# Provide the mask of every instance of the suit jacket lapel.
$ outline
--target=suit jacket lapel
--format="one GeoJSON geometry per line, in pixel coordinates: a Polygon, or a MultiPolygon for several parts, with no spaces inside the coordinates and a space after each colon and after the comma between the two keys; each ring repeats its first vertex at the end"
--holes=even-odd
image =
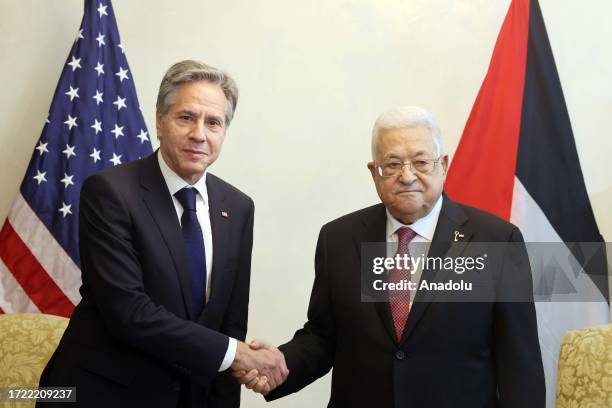
{"type": "MultiPolygon", "coordinates": [[[[361,263],[361,256],[362,244],[366,242],[377,243],[386,243],[386,213],[384,205],[380,204],[372,208],[372,212],[365,215],[362,219],[362,223],[359,229],[356,230],[353,236],[355,246],[359,255],[359,262],[361,263]]],[[[375,301],[373,305],[376,309],[377,313],[382,321],[388,335],[393,342],[397,342],[396,336],[389,303],[382,301],[375,301]]],[[[382,279],[386,279],[386,275],[381,275],[382,279]]],[[[388,256],[385,253],[380,256],[388,256]]]]}
{"type": "Polygon", "coordinates": [[[168,188],[161,172],[156,154],[152,154],[142,162],[140,181],[143,199],[151,214],[152,218],[157,226],[172,257],[179,279],[184,305],[188,316],[191,320],[193,316],[191,308],[192,303],[191,298],[191,281],[187,267],[186,256],[181,228],[176,214],[176,210],[168,188]]]}
{"type": "MultiPolygon", "coordinates": [[[[472,233],[465,229],[464,225],[468,219],[467,214],[454,202],[443,195],[443,204],[429,251],[427,257],[434,257],[457,256],[462,252],[471,237],[472,233]],[[462,234],[461,243],[457,245],[452,245],[455,238],[456,231],[462,234]]],[[[431,292],[417,291],[416,297],[411,307],[408,319],[401,341],[403,344],[414,330],[417,324],[424,314],[427,308],[432,302],[436,292],[431,292]]],[[[427,281],[446,281],[446,278],[451,271],[437,271],[423,271],[421,279],[427,276],[427,281]]]]}
{"type": "Polygon", "coordinates": [[[208,198],[209,212],[213,245],[213,269],[211,277],[211,294],[201,319],[212,306],[219,295],[219,290],[224,279],[228,277],[223,273],[227,257],[226,249],[228,244],[230,220],[229,213],[224,202],[226,197],[224,192],[220,188],[213,175],[208,173],[206,182],[208,198]],[[222,216],[224,212],[227,216],[222,216]]]}

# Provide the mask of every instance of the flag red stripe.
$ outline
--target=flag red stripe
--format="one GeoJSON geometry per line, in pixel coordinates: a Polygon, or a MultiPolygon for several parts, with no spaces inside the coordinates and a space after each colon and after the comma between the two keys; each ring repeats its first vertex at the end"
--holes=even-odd
{"type": "Polygon", "coordinates": [[[516,167],[525,77],[529,23],[529,0],[513,0],[498,37],[488,71],[475,102],[450,168],[445,187],[449,196],[457,201],[483,209],[509,220],[511,210],[513,186],[516,167]]]}
{"type": "Polygon", "coordinates": [[[69,317],[74,309],[74,305],[57,285],[49,276],[21,239],[16,233],[8,219],[0,232],[0,242],[4,242],[0,247],[0,257],[35,305],[39,308],[42,313],[52,314],[62,316],[69,317]]]}

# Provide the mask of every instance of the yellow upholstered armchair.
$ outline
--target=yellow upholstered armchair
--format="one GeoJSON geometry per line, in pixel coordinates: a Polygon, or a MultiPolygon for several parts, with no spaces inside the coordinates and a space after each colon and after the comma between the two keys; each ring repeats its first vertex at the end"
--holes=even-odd
{"type": "MultiPolygon", "coordinates": [[[[41,373],[56,347],[68,323],[68,319],[56,316],[41,314],[7,314],[0,316],[0,387],[20,387],[33,388],[37,387],[41,373]]],[[[0,406],[26,407],[35,405],[31,403],[0,403],[0,406]]]]}
{"type": "Polygon", "coordinates": [[[562,341],[559,360],[557,388],[557,408],[607,408],[612,407],[612,324],[567,332],[562,341]]]}

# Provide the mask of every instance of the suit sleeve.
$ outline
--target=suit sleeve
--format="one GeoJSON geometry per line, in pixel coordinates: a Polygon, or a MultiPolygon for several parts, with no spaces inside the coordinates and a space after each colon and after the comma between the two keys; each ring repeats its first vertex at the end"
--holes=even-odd
{"type": "Polygon", "coordinates": [[[500,408],[545,408],[545,386],[543,366],[541,357],[533,295],[531,271],[527,253],[520,231],[515,227],[511,235],[509,249],[504,260],[501,289],[506,291],[510,297],[504,297],[495,303],[495,318],[493,326],[493,350],[500,408]]]}
{"type": "Polygon", "coordinates": [[[91,293],[109,332],[118,340],[170,364],[199,382],[208,383],[215,377],[228,346],[228,336],[178,317],[163,307],[154,303],[144,289],[143,272],[138,256],[147,256],[137,253],[132,237],[132,220],[128,205],[111,180],[101,175],[94,175],[85,181],[81,194],[79,221],[80,247],[83,283],[91,293]]]}
{"type": "MultiPolygon", "coordinates": [[[[226,315],[221,327],[221,332],[240,341],[244,341],[246,337],[248,318],[249,291],[250,283],[251,260],[253,241],[254,207],[253,201],[249,199],[249,215],[241,235],[239,266],[237,276],[226,315]]],[[[226,370],[215,378],[211,390],[211,407],[229,408],[240,406],[240,384],[231,376],[231,370],[226,370]]]]}
{"type": "Polygon", "coordinates": [[[274,400],[298,391],[324,375],[332,368],[335,351],[336,325],[332,309],[328,262],[327,239],[325,227],[323,227],[318,239],[315,257],[315,278],[311,294],[308,312],[308,319],[303,328],[297,331],[291,341],[279,347],[285,357],[290,373],[286,381],[267,396],[267,400],[274,400]]]}

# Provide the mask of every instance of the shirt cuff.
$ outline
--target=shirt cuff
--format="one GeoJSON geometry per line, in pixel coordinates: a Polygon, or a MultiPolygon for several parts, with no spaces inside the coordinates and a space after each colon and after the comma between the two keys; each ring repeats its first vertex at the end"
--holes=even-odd
{"type": "Polygon", "coordinates": [[[224,358],[218,371],[221,372],[227,370],[232,364],[235,358],[237,347],[237,340],[233,338],[229,337],[229,341],[227,350],[224,358]]]}

